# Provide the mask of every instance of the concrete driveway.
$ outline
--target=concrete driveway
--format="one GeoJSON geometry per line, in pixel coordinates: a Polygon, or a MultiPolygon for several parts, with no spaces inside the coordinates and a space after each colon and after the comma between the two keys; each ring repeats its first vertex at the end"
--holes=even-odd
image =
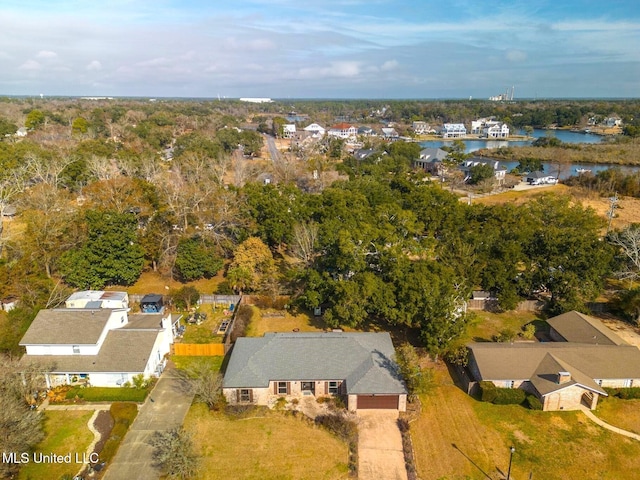
{"type": "Polygon", "coordinates": [[[407,475],[403,451],[401,434],[397,424],[398,411],[394,410],[358,410],[358,479],[363,480],[407,480],[407,475]]]}
{"type": "Polygon", "coordinates": [[[119,480],[133,478],[140,480],[158,480],[161,472],[153,466],[153,450],[148,441],[154,432],[165,430],[182,425],[184,419],[193,399],[193,394],[186,394],[179,376],[170,363],[151,393],[140,409],[138,415],[129,429],[114,458],[108,466],[104,480],[119,480]]]}

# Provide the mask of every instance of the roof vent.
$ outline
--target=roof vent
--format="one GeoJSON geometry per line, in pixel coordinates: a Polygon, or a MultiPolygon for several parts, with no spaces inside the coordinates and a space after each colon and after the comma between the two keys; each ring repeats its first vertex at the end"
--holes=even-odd
{"type": "Polygon", "coordinates": [[[559,371],[557,377],[557,383],[559,384],[563,384],[569,382],[571,379],[571,375],[569,372],[563,371],[559,371]]]}

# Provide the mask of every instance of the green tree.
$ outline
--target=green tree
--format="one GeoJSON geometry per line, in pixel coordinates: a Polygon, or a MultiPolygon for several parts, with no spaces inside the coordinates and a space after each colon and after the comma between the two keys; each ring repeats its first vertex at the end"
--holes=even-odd
{"type": "Polygon", "coordinates": [[[177,308],[183,310],[190,310],[192,306],[196,304],[200,298],[200,292],[194,287],[190,285],[186,285],[177,290],[170,293],[171,300],[177,308]]]}
{"type": "Polygon", "coordinates": [[[222,259],[217,256],[215,245],[206,239],[197,236],[180,240],[177,247],[177,254],[175,262],[175,272],[180,280],[186,282],[202,278],[210,278],[216,275],[223,265],[222,259]]]}
{"type": "Polygon", "coordinates": [[[469,183],[475,185],[480,183],[485,180],[493,178],[495,173],[492,165],[488,164],[480,163],[480,164],[472,166],[469,171],[469,183]]]}
{"type": "Polygon", "coordinates": [[[89,122],[84,118],[82,117],[78,117],[73,121],[72,126],[72,133],[77,135],[80,134],[86,134],[88,131],[89,126],[89,122]]]}
{"type": "Polygon", "coordinates": [[[420,359],[414,347],[407,343],[403,343],[400,347],[396,348],[396,363],[398,364],[400,372],[406,384],[410,400],[415,399],[418,395],[428,393],[433,385],[433,371],[421,368],[420,363],[420,359]]]}
{"type": "Polygon", "coordinates": [[[26,117],[25,122],[25,127],[30,130],[34,130],[40,126],[45,123],[45,115],[41,110],[34,109],[29,112],[26,117]]]}
{"type": "Polygon", "coordinates": [[[86,240],[77,248],[67,251],[61,258],[61,271],[68,284],[81,288],[101,289],[107,284],[124,285],[131,285],[140,277],[144,263],[144,251],[137,241],[137,220],[134,214],[109,211],[88,210],[85,214],[85,220],[87,227],[86,240]]]}

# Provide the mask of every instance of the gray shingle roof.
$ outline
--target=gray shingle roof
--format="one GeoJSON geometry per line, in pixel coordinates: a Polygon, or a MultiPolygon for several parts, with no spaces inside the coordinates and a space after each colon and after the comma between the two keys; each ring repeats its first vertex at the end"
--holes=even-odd
{"type": "Polygon", "coordinates": [[[533,377],[544,357],[549,353],[561,361],[578,369],[592,379],[617,379],[640,378],[640,350],[634,346],[628,345],[601,345],[560,342],[549,342],[547,343],[476,343],[468,345],[476,362],[482,380],[528,380],[533,377]]]}
{"type": "Polygon", "coordinates": [[[273,381],[345,380],[347,394],[403,394],[407,392],[393,360],[395,351],[388,333],[332,333],[272,333],[260,338],[239,338],[233,348],[223,383],[224,388],[265,388],[273,381]]]}
{"type": "Polygon", "coordinates": [[[58,345],[91,345],[96,344],[112,312],[110,309],[48,309],[40,311],[21,340],[20,345],[39,345],[43,344],[58,345]]]}
{"type": "Polygon", "coordinates": [[[547,353],[540,363],[530,381],[539,393],[543,396],[556,391],[575,385],[579,385],[606,396],[607,394],[594,380],[580,370],[558,358],[554,355],[547,353]],[[570,372],[571,378],[564,383],[557,383],[557,374],[560,372],[570,372]]]}
{"type": "Polygon", "coordinates": [[[548,324],[569,342],[598,344],[603,345],[624,345],[628,344],[598,320],[594,318],[580,313],[576,311],[571,311],[552,318],[547,320],[548,324]]]}
{"type": "Polygon", "coordinates": [[[22,362],[37,362],[52,367],[52,373],[142,373],[151,355],[153,347],[159,332],[152,330],[133,330],[118,329],[109,331],[98,355],[24,355],[22,362]]]}

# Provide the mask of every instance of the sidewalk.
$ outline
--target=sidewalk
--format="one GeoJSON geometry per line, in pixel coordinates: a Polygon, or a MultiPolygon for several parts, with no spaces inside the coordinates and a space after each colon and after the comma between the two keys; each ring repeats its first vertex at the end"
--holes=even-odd
{"type": "Polygon", "coordinates": [[[582,405],[582,410],[585,415],[591,420],[602,427],[611,431],[630,438],[640,441],[640,435],[619,428],[611,425],[605,422],[599,418],[590,410],[583,406],[582,405]]]}
{"type": "Polygon", "coordinates": [[[140,408],[138,415],[129,429],[114,458],[107,467],[104,480],[120,480],[130,478],[135,478],[139,480],[159,480],[160,472],[153,464],[153,449],[148,442],[155,431],[162,431],[182,425],[193,399],[193,395],[185,393],[179,377],[170,362],[165,371],[144,404],[140,408]]]}

